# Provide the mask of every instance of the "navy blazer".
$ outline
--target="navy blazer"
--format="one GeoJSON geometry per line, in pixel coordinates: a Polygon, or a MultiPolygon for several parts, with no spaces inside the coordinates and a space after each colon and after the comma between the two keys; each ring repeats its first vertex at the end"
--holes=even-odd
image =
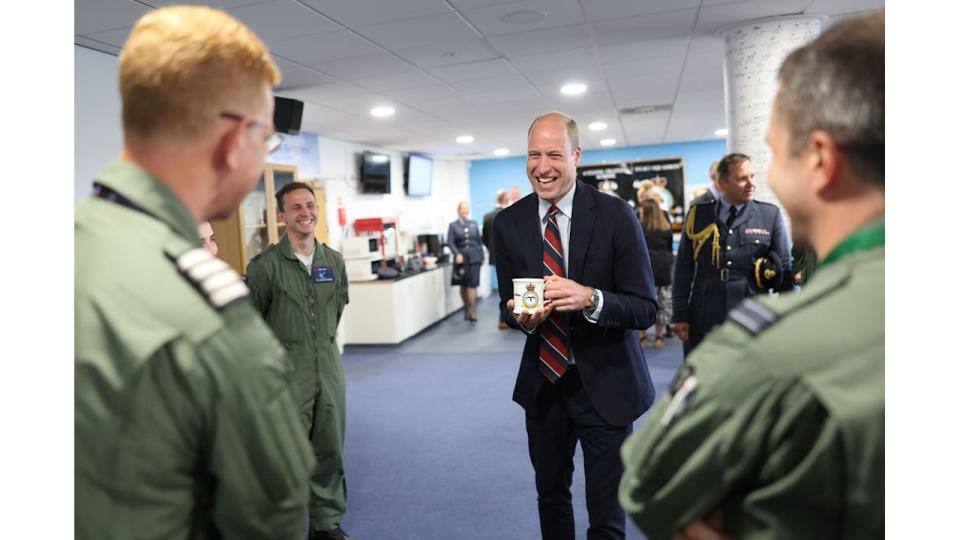
{"type": "MultiPolygon", "coordinates": [[[[579,284],[599,289],[604,296],[599,322],[594,324],[586,320],[581,312],[571,313],[570,338],[572,351],[585,390],[595,410],[611,425],[624,426],[630,424],[648,409],[654,400],[655,391],[635,329],[646,329],[654,324],[658,307],[652,270],[640,225],[631,207],[620,199],[602,193],[578,180],[574,196],[568,256],[568,277],[579,284]]],[[[501,211],[494,222],[494,241],[497,248],[497,272],[502,311],[513,296],[512,283],[513,278],[542,277],[543,235],[538,211],[539,199],[534,192],[501,211]]],[[[537,394],[543,384],[549,384],[538,368],[539,328],[527,337],[512,398],[534,417],[539,417],[537,394]]],[[[508,312],[507,322],[515,328],[520,328],[508,312]]]]}

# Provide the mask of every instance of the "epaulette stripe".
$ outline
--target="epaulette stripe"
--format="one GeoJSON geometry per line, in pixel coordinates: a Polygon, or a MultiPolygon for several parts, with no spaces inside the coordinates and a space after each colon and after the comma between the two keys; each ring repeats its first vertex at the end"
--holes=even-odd
{"type": "Polygon", "coordinates": [[[768,325],[777,321],[777,314],[771,310],[766,306],[752,298],[747,298],[741,305],[742,309],[747,310],[768,325]]]}
{"type": "Polygon", "coordinates": [[[777,314],[767,307],[753,299],[746,299],[736,308],[729,314],[729,319],[740,326],[753,335],[757,335],[765,329],[773,324],[777,321],[777,314]]]}
{"type": "Polygon", "coordinates": [[[762,323],[753,319],[744,312],[736,310],[730,313],[729,318],[732,321],[738,324],[753,335],[757,335],[762,328],[762,323]]]}
{"type": "Polygon", "coordinates": [[[237,281],[210,294],[210,301],[216,306],[221,308],[236,300],[246,296],[250,290],[241,281],[237,281]]]}
{"type": "Polygon", "coordinates": [[[202,262],[189,268],[182,269],[191,275],[192,278],[198,281],[202,281],[213,275],[228,269],[230,268],[225,262],[219,259],[210,259],[212,260],[202,262]]]}
{"type": "Polygon", "coordinates": [[[236,272],[231,267],[202,248],[194,248],[176,258],[176,264],[181,273],[214,307],[221,309],[232,302],[248,295],[249,290],[236,272]]]}
{"type": "Polygon", "coordinates": [[[200,263],[211,260],[214,257],[210,253],[200,248],[195,248],[177,257],[176,261],[178,266],[181,270],[186,271],[200,263]]]}
{"type": "Polygon", "coordinates": [[[227,270],[219,272],[203,280],[202,285],[205,290],[212,292],[236,282],[239,279],[235,272],[230,271],[228,268],[227,270]]]}

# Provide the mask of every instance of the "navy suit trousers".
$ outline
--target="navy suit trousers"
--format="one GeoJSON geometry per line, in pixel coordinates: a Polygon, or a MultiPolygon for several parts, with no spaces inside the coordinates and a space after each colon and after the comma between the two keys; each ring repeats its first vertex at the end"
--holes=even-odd
{"type": "Polygon", "coordinates": [[[587,540],[621,540],[625,538],[625,514],[618,501],[618,488],[623,469],[619,451],[625,439],[632,431],[632,425],[614,426],[606,423],[594,409],[582,385],[577,369],[573,367],[555,384],[546,383],[541,386],[537,399],[542,413],[536,419],[527,413],[526,419],[529,453],[535,472],[541,532],[543,540],[574,540],[576,536],[571,491],[575,448],[579,439],[583,453],[586,485],[586,500],[589,522],[587,540]]]}

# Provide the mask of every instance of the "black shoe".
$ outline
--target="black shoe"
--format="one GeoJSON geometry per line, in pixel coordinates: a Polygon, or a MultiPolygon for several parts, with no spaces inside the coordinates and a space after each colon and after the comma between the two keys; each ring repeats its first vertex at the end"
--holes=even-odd
{"type": "Polygon", "coordinates": [[[359,540],[361,539],[349,535],[338,526],[336,528],[325,531],[311,531],[310,540],[359,540]]]}

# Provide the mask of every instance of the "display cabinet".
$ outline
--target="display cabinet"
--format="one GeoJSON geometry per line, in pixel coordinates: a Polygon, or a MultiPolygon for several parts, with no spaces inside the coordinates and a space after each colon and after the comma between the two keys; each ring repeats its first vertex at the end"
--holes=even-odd
{"type": "MultiPolygon", "coordinates": [[[[227,262],[240,273],[244,275],[248,262],[271,244],[276,244],[285,232],[285,224],[278,220],[275,193],[285,185],[298,179],[296,166],[275,164],[267,164],[263,173],[256,186],[244,199],[238,208],[227,219],[211,221],[219,249],[219,257],[227,262]]],[[[315,233],[318,240],[325,243],[328,239],[325,192],[311,181],[305,181],[313,188],[317,199],[317,218],[315,233]]]]}

